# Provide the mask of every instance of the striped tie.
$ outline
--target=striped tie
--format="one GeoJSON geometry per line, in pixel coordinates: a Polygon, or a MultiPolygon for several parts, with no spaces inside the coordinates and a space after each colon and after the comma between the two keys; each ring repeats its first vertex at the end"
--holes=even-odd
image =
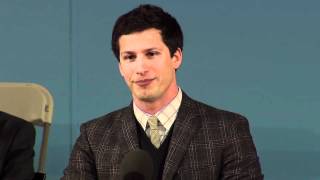
{"type": "Polygon", "coordinates": [[[148,123],[150,127],[150,139],[152,144],[157,148],[161,147],[160,146],[160,136],[158,126],[158,120],[156,116],[151,116],[150,118],[149,116],[148,123]]]}

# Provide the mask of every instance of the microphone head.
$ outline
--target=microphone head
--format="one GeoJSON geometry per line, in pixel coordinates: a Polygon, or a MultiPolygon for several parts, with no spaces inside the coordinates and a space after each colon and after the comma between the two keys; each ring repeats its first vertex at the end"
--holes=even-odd
{"type": "Polygon", "coordinates": [[[148,152],[139,149],[132,151],[128,152],[122,160],[120,166],[120,180],[150,180],[152,179],[153,171],[153,162],[148,152]]]}

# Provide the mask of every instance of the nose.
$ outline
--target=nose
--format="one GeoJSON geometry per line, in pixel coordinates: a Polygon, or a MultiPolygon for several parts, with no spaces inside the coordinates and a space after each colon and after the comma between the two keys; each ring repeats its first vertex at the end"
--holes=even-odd
{"type": "Polygon", "coordinates": [[[147,61],[145,58],[141,57],[140,56],[137,60],[136,72],[138,75],[142,75],[142,76],[147,74],[148,70],[148,66],[147,61]]]}

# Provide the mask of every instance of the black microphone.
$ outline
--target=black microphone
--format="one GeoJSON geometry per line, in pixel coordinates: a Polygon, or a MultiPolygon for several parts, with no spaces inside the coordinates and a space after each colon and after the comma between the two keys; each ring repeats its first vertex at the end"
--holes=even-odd
{"type": "Polygon", "coordinates": [[[152,180],[153,170],[153,162],[148,152],[139,149],[132,151],[128,152],[122,160],[120,166],[120,180],[152,180]]]}

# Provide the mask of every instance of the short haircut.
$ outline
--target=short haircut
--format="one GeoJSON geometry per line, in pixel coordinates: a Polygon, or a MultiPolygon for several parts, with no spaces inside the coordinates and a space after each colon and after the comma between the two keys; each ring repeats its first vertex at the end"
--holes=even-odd
{"type": "Polygon", "coordinates": [[[183,51],[183,34],[180,26],[175,18],[161,8],[160,7],[148,4],[144,4],[137,7],[125,14],[124,14],[117,19],[113,28],[111,46],[112,44],[112,50],[119,62],[119,40],[120,36],[129,34],[137,32],[141,32],[148,29],[153,28],[157,29],[161,31],[161,36],[163,41],[168,48],[172,57],[179,47],[183,51]]]}

